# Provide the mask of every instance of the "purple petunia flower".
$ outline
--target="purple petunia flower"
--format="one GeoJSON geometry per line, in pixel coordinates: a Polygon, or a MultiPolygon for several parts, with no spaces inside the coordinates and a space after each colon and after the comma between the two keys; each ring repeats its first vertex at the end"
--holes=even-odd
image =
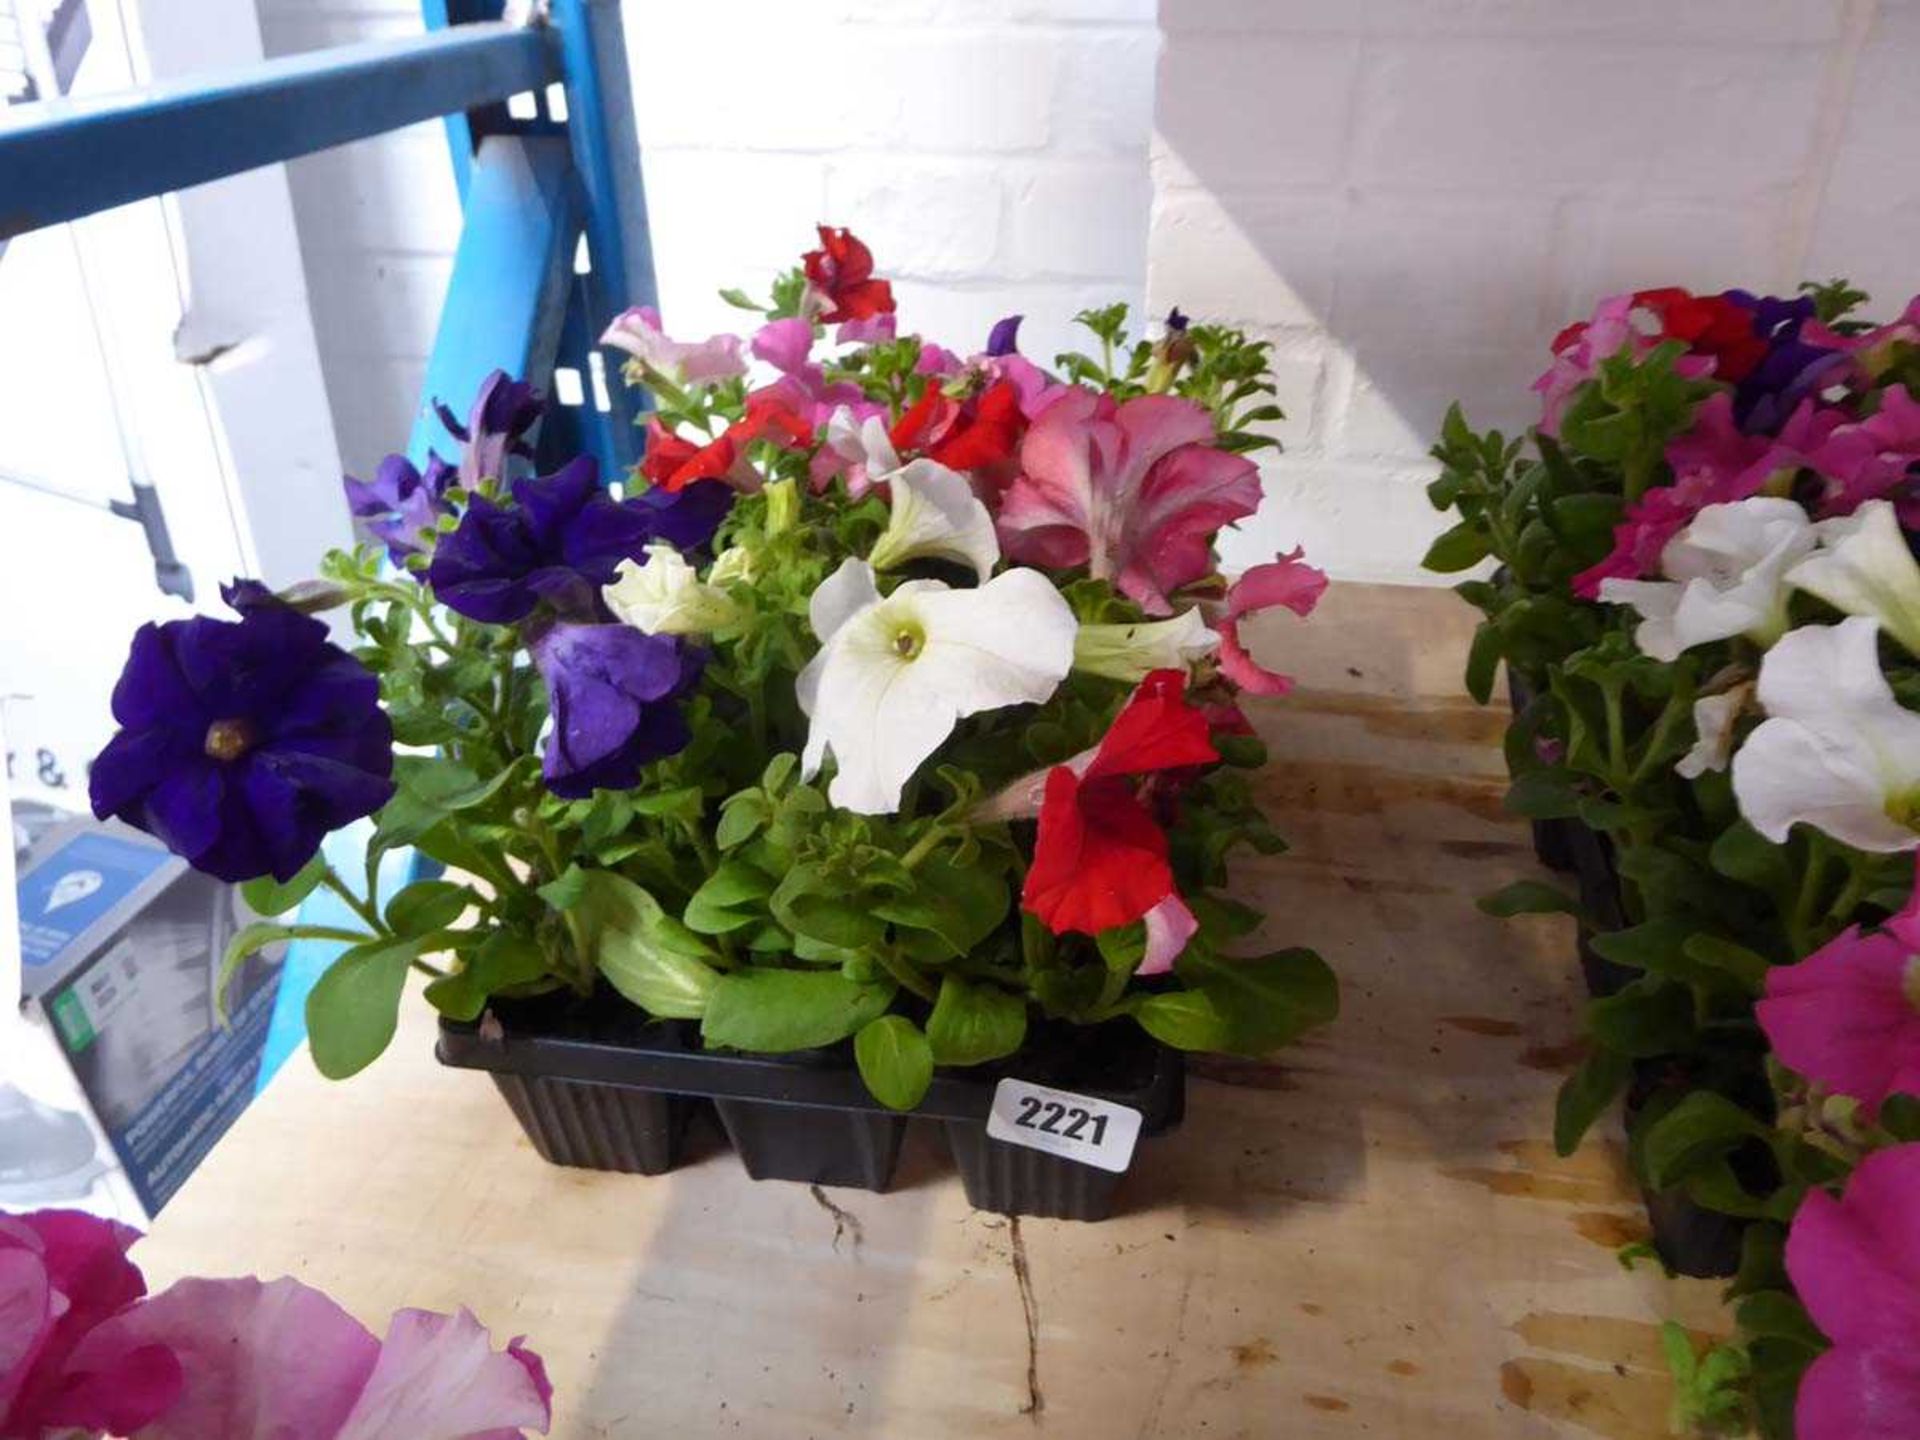
{"type": "Polygon", "coordinates": [[[421,532],[431,529],[439,515],[451,512],[443,496],[457,474],[454,468],[431,451],[424,475],[402,454],[389,455],[380,464],[372,481],[363,481],[348,475],[343,481],[352,514],[362,522],[367,532],[386,544],[391,561],[401,565],[407,555],[423,548],[420,541],[421,532]]]}
{"type": "Polygon", "coordinates": [[[460,484],[472,491],[485,478],[505,481],[508,455],[531,457],[532,449],[523,438],[542,416],[545,398],[529,384],[512,379],[503,370],[495,370],[484,380],[464,426],[443,402],[435,401],[435,409],[446,429],[465,446],[458,472],[460,484]]]}
{"type": "Polygon", "coordinates": [[[196,868],[231,882],[269,874],[287,881],[313,857],[326,833],[380,808],[394,792],[391,724],[378,703],[378,681],[360,662],[329,642],[325,625],[283,604],[253,604],[235,622],[201,616],[140,627],[112,697],[113,714],[122,727],[95,760],[90,774],[91,807],[98,818],[114,815],[154,835],[196,868]]]}
{"type": "Polygon", "coordinates": [[[1723,298],[1752,313],[1754,333],[1768,344],[1767,354],[1734,385],[1734,415],[1742,431],[1749,434],[1773,434],[1779,431],[1805,397],[1815,392],[1850,364],[1848,354],[1839,348],[1817,345],[1801,339],[1801,328],[1816,315],[1811,297],[1788,298],[1753,295],[1745,291],[1728,290],[1723,298]]]}
{"type": "Polygon", "coordinates": [[[564,798],[586,798],[597,788],[628,789],[637,784],[642,766],[678,752],[689,742],[691,731],[676,702],[698,680],[703,660],[672,637],[649,635],[623,624],[559,624],[534,641],[531,653],[547,687],[551,722],[542,762],[547,788],[564,798]]]}
{"type": "Polygon", "coordinates": [[[1018,353],[1018,332],[1024,317],[1018,313],[1001,318],[991,327],[984,352],[987,357],[1002,357],[1018,353]]]}
{"type": "Polygon", "coordinates": [[[621,559],[639,559],[648,543],[662,539],[684,550],[709,541],[731,504],[732,491],[720,482],[702,481],[670,496],[651,491],[629,501],[615,501],[599,487],[597,462],[582,455],[551,475],[511,483],[512,504],[504,506],[475,495],[454,531],[440,538],[427,574],[436,597],[454,611],[484,623],[511,624],[526,619],[543,601],[559,616],[579,619],[601,616],[599,588],[612,582],[621,559]]]}

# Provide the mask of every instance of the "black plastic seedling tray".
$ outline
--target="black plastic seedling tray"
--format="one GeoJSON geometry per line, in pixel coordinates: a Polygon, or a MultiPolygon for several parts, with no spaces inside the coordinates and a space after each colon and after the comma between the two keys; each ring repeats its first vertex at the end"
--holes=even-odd
{"type": "Polygon", "coordinates": [[[910,1116],[887,1110],[865,1092],[847,1044],[779,1057],[704,1050],[691,1023],[647,1020],[617,997],[554,997],[496,1004],[483,1025],[442,1022],[436,1054],[444,1065],[488,1072],[539,1153],[554,1164],[641,1174],[662,1174],[680,1163],[688,1121],[701,1102],[709,1102],[749,1176],[883,1191],[889,1187],[909,1119],[940,1121],[973,1206],[1005,1214],[1096,1220],[1110,1215],[1122,1174],[991,1138],[985,1126],[997,1083],[1008,1076],[1138,1109],[1145,1139],[1177,1125],[1184,1111],[1184,1059],[1127,1023],[1110,1024],[1095,1031],[1066,1026],[1038,1027],[1021,1053],[996,1065],[937,1072],[923,1102],[910,1116]]]}

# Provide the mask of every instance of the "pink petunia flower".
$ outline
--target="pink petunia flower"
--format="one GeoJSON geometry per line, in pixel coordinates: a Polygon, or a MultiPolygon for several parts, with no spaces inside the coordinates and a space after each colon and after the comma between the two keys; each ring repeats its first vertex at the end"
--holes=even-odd
{"type": "Polygon", "coordinates": [[[784,374],[791,375],[803,370],[808,364],[815,336],[811,321],[799,318],[784,318],[769,322],[760,328],[751,339],[750,350],[755,357],[772,365],[784,374]]]}
{"type": "Polygon", "coordinates": [[[1250,459],[1215,448],[1212,417],[1195,403],[1167,395],[1147,395],[1117,404],[1107,395],[1075,387],[1051,403],[1027,432],[1020,451],[1022,473],[1007,489],[997,519],[1004,549],[1013,560],[1059,569],[1086,566],[1094,577],[1107,579],[1154,616],[1172,612],[1167,594],[1212,572],[1212,538],[1220,527],[1255,513],[1262,493],[1257,468],[1250,459]]]}
{"type": "Polygon", "coordinates": [[[861,318],[848,320],[838,324],[835,333],[836,342],[842,344],[869,344],[891,341],[896,337],[896,316],[894,312],[888,311],[861,318]]]}
{"type": "Polygon", "coordinates": [[[248,1279],[187,1279],[97,1328],[75,1360],[96,1368],[115,1366],[122,1356],[159,1345],[179,1356],[185,1383],[177,1401],[139,1434],[142,1440],[205,1440],[218,1435],[272,1435],[277,1440],[515,1440],[528,1427],[545,1434],[550,1421],[551,1389],[539,1359],[515,1340],[503,1351],[494,1351],[487,1331],[464,1308],[452,1317],[409,1309],[396,1312],[383,1343],[328,1297],[287,1277],[268,1283],[248,1279]]]}
{"type": "Polygon", "coordinates": [[[1779,488],[1798,469],[1812,463],[1811,457],[1846,420],[1844,412],[1804,400],[1776,437],[1745,434],[1735,422],[1733,394],[1719,391],[1701,404],[1691,430],[1668,443],[1666,458],[1675,475],[1673,483],[1648,490],[1629,509],[1615,532],[1614,548],[1604,560],[1575,576],[1571,587],[1578,596],[1596,599],[1606,579],[1637,579],[1658,572],[1664,548],[1708,505],[1731,503],[1779,488]]]}
{"type": "Polygon", "coordinates": [[[1797,964],[1772,969],[1767,976],[1766,995],[1756,1006],[1757,1018],[1782,1063],[1811,1080],[1861,1102],[1871,1114],[1895,1092],[1920,1096],[1920,953],[1920,889],[1919,885],[1904,909],[1871,934],[1854,925],[1797,964]]]}
{"type": "Polygon", "coordinates": [[[1795,1427],[1798,1440],[1911,1440],[1920,1428],[1920,1351],[1913,1343],[1920,1330],[1920,1144],[1905,1144],[1874,1153],[1861,1162],[1838,1199],[1818,1189],[1809,1192],[1792,1222],[1784,1254],[1790,1279],[1814,1322],[1834,1343],[1834,1348],[1817,1358],[1802,1379],[1796,1400],[1795,1427]]]}
{"type": "Polygon", "coordinates": [[[660,372],[685,384],[704,384],[745,374],[746,366],[739,337],[720,333],[698,342],[678,342],[664,334],[659,313],[653,306],[631,308],[615,319],[601,338],[601,344],[621,349],[660,372]]]}
{"type": "Polygon", "coordinates": [[[150,1422],[176,1400],[182,1384],[181,1364],[167,1346],[147,1344],[125,1348],[108,1363],[92,1363],[76,1355],[94,1329],[145,1295],[145,1280],[125,1252],[139,1235],[130,1228],[80,1212],[51,1210],[16,1217],[0,1215],[0,1436],[33,1436],[72,1430],[129,1434],[150,1422]]]}
{"type": "Polygon", "coordinates": [[[1222,673],[1243,691],[1258,695],[1285,695],[1292,687],[1292,679],[1259,665],[1239,640],[1239,621],[1245,617],[1276,606],[1284,606],[1303,618],[1311,613],[1329,584],[1326,573],[1302,561],[1303,549],[1297,546],[1293,552],[1249,569],[1228,590],[1224,612],[1214,626],[1220,635],[1219,664],[1222,673]]]}
{"type": "Polygon", "coordinates": [[[933,342],[923,341],[915,363],[914,370],[916,374],[946,378],[958,375],[965,367],[963,361],[953,352],[933,342]]]}

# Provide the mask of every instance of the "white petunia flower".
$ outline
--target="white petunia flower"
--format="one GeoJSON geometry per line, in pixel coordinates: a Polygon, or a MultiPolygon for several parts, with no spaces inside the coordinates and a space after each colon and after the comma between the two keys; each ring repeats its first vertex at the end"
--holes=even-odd
{"type": "Polygon", "coordinates": [[[1912,654],[1920,655],[1920,564],[1916,564],[1891,502],[1874,499],[1849,516],[1820,522],[1814,527],[1820,548],[1794,565],[1786,575],[1788,584],[1813,594],[1845,613],[1877,619],[1883,629],[1912,654]]]}
{"type": "Polygon", "coordinates": [[[798,677],[798,698],[811,723],[803,759],[803,776],[814,776],[830,750],[838,767],[828,793],[833,804],[859,814],[886,814],[897,810],[906,783],[964,716],[1015,704],[1045,702],[1071,667],[1075,621],[1067,602],[1043,574],[1026,568],[1011,569],[975,589],[954,590],[936,581],[908,581],[881,598],[868,563],[850,558],[814,591],[809,603],[810,622],[823,647],[798,677]]]}
{"type": "Polygon", "coordinates": [[[858,421],[849,407],[841,405],[830,416],[824,432],[825,447],[844,465],[850,494],[863,495],[875,478],[900,468],[901,462],[891,441],[885,420],[876,414],[858,421]]]}
{"type": "Polygon", "coordinates": [[[1879,666],[1876,622],[1854,617],[1836,626],[1805,626],[1786,635],[1764,656],[1756,693],[1768,718],[1751,734],[1732,761],[1733,787],[1743,816],[1769,840],[1783,841],[1794,823],[1803,821],[1852,846],[1881,853],[1920,848],[1920,716],[1898,704],[1879,666]]]}
{"type": "Polygon", "coordinates": [[[673,545],[658,542],[648,545],[644,563],[625,558],[617,567],[615,581],[601,589],[604,600],[619,620],[648,634],[691,636],[708,634],[734,621],[740,609],[724,591],[700,581],[696,571],[673,545]]]}
{"type": "Polygon", "coordinates": [[[722,587],[736,583],[752,584],[758,573],[758,566],[752,551],[740,546],[733,546],[720,553],[715,559],[709,570],[708,583],[713,586],[722,587]]]}
{"type": "Polygon", "coordinates": [[[1127,624],[1085,624],[1080,627],[1075,641],[1074,669],[1132,683],[1159,669],[1185,670],[1219,646],[1219,636],[1207,626],[1198,608],[1191,608],[1169,619],[1127,624]]]}
{"type": "Polygon", "coordinates": [[[1737,502],[1707,506],[1663,549],[1660,566],[1666,581],[1603,580],[1600,591],[1601,600],[1632,605],[1643,617],[1633,637],[1644,654],[1669,662],[1693,646],[1744,634],[1765,646],[1785,632],[1789,594],[1785,572],[1816,544],[1812,526],[1803,509],[1791,500],[1762,496],[1737,502]]]}
{"type": "Polygon", "coordinates": [[[916,558],[942,558],[971,566],[983,584],[1000,558],[1000,549],[991,515],[962,474],[929,459],[917,459],[889,473],[873,475],[873,481],[888,484],[891,504],[888,526],[871,550],[868,560],[875,570],[890,570],[916,558]]]}
{"type": "Polygon", "coordinates": [[[1733,755],[1733,738],[1738,720],[1748,707],[1754,694],[1754,684],[1746,681],[1720,694],[1704,696],[1694,701],[1693,716],[1697,736],[1695,744],[1676,764],[1676,770],[1683,778],[1694,779],[1709,771],[1719,772],[1726,769],[1733,755]]]}

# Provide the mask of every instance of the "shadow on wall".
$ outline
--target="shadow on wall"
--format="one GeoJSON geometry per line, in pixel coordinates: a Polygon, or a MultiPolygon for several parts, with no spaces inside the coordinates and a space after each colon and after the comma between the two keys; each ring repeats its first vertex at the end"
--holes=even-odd
{"type": "Polygon", "coordinates": [[[1269,506],[1225,550],[1229,565],[1253,564],[1297,542],[1340,577],[1415,581],[1426,541],[1443,526],[1418,488],[1435,472],[1424,454],[1450,401],[1460,399],[1474,424],[1519,430],[1538,414],[1526,387],[1544,366],[1552,336],[1604,294],[1664,284],[1782,290],[1804,277],[1850,272],[1896,309],[1920,282],[1910,259],[1920,216],[1920,151],[1895,155],[1884,135],[1920,129],[1920,102],[1901,75],[1920,44],[1920,8],[1894,0],[1798,0],[1794,4],[1631,0],[1609,7],[1493,0],[1179,0],[1162,6],[1149,273],[1150,305],[1244,324],[1275,341],[1287,454],[1269,465],[1269,506]]]}

